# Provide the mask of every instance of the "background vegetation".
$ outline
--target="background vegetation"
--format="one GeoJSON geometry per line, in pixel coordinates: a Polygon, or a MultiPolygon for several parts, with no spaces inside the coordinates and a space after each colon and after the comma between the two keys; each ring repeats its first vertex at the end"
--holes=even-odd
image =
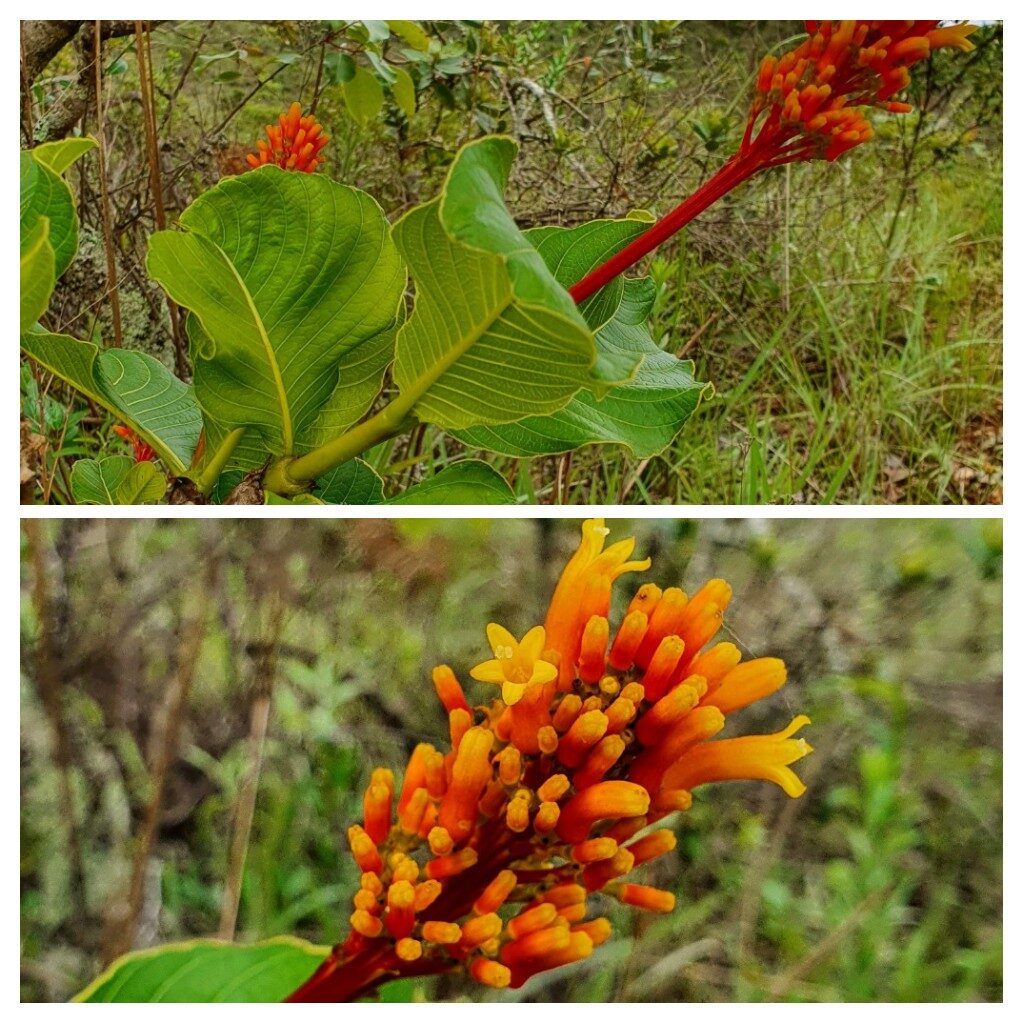
{"type": "MultiPolygon", "coordinates": [[[[372,766],[399,764],[419,739],[442,742],[446,727],[428,677],[432,665],[448,661],[463,676],[485,653],[484,624],[494,618],[519,632],[541,619],[558,570],[578,540],[578,522],[518,521],[77,521],[24,523],[21,712],[21,850],[22,998],[66,1000],[122,949],[216,933],[251,940],[287,932],[330,943],[344,934],[355,877],[345,838],[372,766]]],[[[634,532],[655,566],[644,578],[691,589],[718,574],[736,587],[726,633],[750,653],[784,656],[792,681],[779,695],[743,714],[743,731],[772,731],[806,710],[815,753],[799,766],[810,791],[794,802],[767,785],[735,783],[698,790],[693,810],[675,821],[679,849],[657,864],[652,881],[679,893],[678,909],[670,916],[640,915],[609,905],[617,933],[590,961],[537,979],[521,991],[493,994],[451,979],[390,987],[387,997],[546,1000],[999,1000],[1002,992],[1001,523],[986,521],[683,521],[610,522],[614,538],[634,532]]]]}
{"type": "MultiPolygon", "coordinates": [[[[489,456],[524,500],[544,502],[1001,502],[1002,150],[1001,26],[982,29],[972,55],[940,53],[917,74],[911,99],[921,113],[882,121],[875,141],[835,165],[807,164],[757,178],[710,211],[651,263],[660,290],[654,327],[661,346],[696,360],[698,378],[715,382],[718,396],[702,405],[675,443],[657,458],[638,461],[615,449],[593,448],[528,464],[489,456]]],[[[326,173],[372,192],[392,218],[435,192],[458,145],[488,132],[508,132],[522,143],[509,200],[520,225],[568,224],[643,208],[664,214],[725,160],[743,129],[753,72],[762,55],[798,33],[797,22],[597,22],[423,22],[421,37],[390,35],[384,23],[246,22],[159,23],[150,36],[159,161],[168,221],[222,175],[239,173],[263,125],[296,98],[320,117],[332,139],[326,173]]],[[[71,171],[83,222],[81,253],[54,296],[48,327],[151,352],[188,375],[180,325],[172,326],[163,295],[142,268],[147,238],[160,220],[150,189],[134,23],[103,23],[102,126],[108,148],[104,178],[93,154],[71,171]],[[112,313],[110,279],[120,308],[112,313]],[[104,243],[103,207],[111,227],[104,243]]],[[[68,500],[68,460],[110,444],[109,422],[27,365],[23,367],[23,493],[26,500],[68,500]]],[[[86,22],[49,64],[23,71],[23,145],[76,131],[97,132],[94,24],[86,22]]],[[[431,426],[374,451],[371,461],[396,482],[413,481],[461,454],[458,445],[431,426]]]]}

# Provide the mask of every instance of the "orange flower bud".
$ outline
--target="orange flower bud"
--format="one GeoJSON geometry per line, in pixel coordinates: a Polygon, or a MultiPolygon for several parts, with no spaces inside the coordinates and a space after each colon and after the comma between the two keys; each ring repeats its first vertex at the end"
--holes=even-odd
{"type": "Polygon", "coordinates": [[[421,912],[431,905],[441,894],[442,890],[441,883],[433,879],[429,879],[415,886],[415,897],[414,908],[417,913],[421,912]]]}
{"type": "Polygon", "coordinates": [[[578,717],[569,730],[563,737],[558,748],[558,758],[566,767],[575,768],[581,764],[589,751],[606,733],[609,721],[602,711],[593,710],[585,712],[578,717]]]}
{"type": "Polygon", "coordinates": [[[519,782],[522,772],[522,762],[520,753],[516,747],[509,745],[502,750],[498,759],[498,768],[500,781],[507,786],[515,785],[519,782]]]}
{"type": "Polygon", "coordinates": [[[659,829],[632,843],[627,847],[634,856],[634,866],[637,867],[661,856],[675,848],[677,843],[675,834],[669,829],[659,829]]]}
{"type": "Polygon", "coordinates": [[[544,835],[553,831],[557,825],[560,814],[560,807],[556,802],[546,801],[541,803],[534,818],[534,828],[537,833],[544,835]]]}
{"type": "Polygon", "coordinates": [[[585,683],[592,684],[597,682],[604,673],[606,652],[609,635],[609,624],[606,617],[599,615],[595,615],[590,618],[584,630],[581,642],[579,666],[579,678],[585,683]]]}
{"type": "Polygon", "coordinates": [[[377,896],[368,890],[360,888],[353,898],[353,905],[358,910],[364,910],[371,913],[376,913],[379,908],[378,903],[377,896]]]}
{"type": "Polygon", "coordinates": [[[501,960],[510,967],[526,961],[543,957],[568,947],[570,943],[570,930],[562,923],[530,933],[503,946],[501,950],[501,960]]]}
{"type": "Polygon", "coordinates": [[[377,846],[363,828],[357,825],[353,825],[349,829],[347,834],[352,854],[358,866],[362,872],[380,872],[383,866],[383,862],[379,854],[377,846]]]}
{"type": "Polygon", "coordinates": [[[626,883],[615,890],[611,890],[620,902],[643,909],[666,913],[672,911],[675,906],[675,895],[669,892],[648,886],[626,883]]]}
{"type": "Polygon", "coordinates": [[[376,844],[380,844],[386,839],[391,827],[391,807],[392,791],[385,785],[379,782],[373,782],[368,787],[365,793],[363,806],[365,831],[376,844]]]}
{"type": "Polygon", "coordinates": [[[349,918],[350,924],[355,931],[367,938],[375,938],[379,936],[384,928],[380,919],[366,911],[358,908],[349,918]]]}
{"type": "Polygon", "coordinates": [[[425,866],[425,871],[429,879],[439,879],[451,877],[461,873],[474,865],[478,859],[478,852],[470,846],[457,852],[435,858],[427,862],[425,866]]]}
{"type": "Polygon", "coordinates": [[[602,780],[605,774],[618,760],[626,750],[626,744],[620,735],[611,735],[603,738],[589,753],[581,768],[577,770],[573,777],[573,786],[578,792],[602,780]]]}
{"type": "Polygon", "coordinates": [[[506,825],[513,833],[522,833],[529,827],[529,800],[521,797],[517,797],[509,802],[506,812],[506,825]]]}
{"type": "Polygon", "coordinates": [[[488,914],[497,911],[505,902],[517,884],[517,877],[515,872],[506,869],[499,872],[483,891],[474,904],[473,909],[478,914],[488,914]]]}
{"type": "Polygon", "coordinates": [[[642,787],[631,782],[616,780],[598,783],[572,797],[563,808],[558,827],[558,834],[566,841],[572,843],[582,842],[596,822],[603,819],[623,818],[646,814],[650,801],[647,791],[642,787]]]}
{"type": "Polygon", "coordinates": [[[645,700],[645,691],[643,686],[638,682],[632,682],[623,687],[620,696],[638,706],[645,700]]]}
{"type": "Polygon", "coordinates": [[[477,802],[485,786],[491,779],[490,752],[494,734],[486,728],[475,727],[469,729],[462,739],[453,765],[451,782],[441,802],[438,817],[439,824],[446,828],[457,843],[472,833],[478,815],[477,802]]]}
{"type": "Polygon", "coordinates": [[[440,921],[426,921],[421,928],[421,933],[425,941],[440,945],[447,945],[454,944],[460,941],[462,935],[462,931],[459,925],[455,923],[440,921]]]}
{"type": "Polygon", "coordinates": [[[706,697],[703,704],[717,707],[726,715],[774,693],[785,683],[787,675],[784,662],[777,658],[759,658],[738,665],[725,675],[714,692],[706,697]]]}
{"type": "Polygon", "coordinates": [[[541,801],[549,802],[558,802],[570,787],[568,777],[562,773],[558,773],[547,778],[537,790],[537,795],[541,801]]]}
{"type": "Polygon", "coordinates": [[[608,708],[605,713],[608,721],[608,734],[619,734],[631,723],[636,714],[636,705],[630,700],[623,696],[619,696],[608,708]]]}
{"type": "Polygon", "coordinates": [[[473,960],[470,965],[470,975],[478,982],[492,988],[506,988],[511,982],[511,972],[507,967],[493,960],[480,957],[473,960]]]}
{"type": "Polygon", "coordinates": [[[574,926],[571,930],[574,934],[583,933],[589,937],[594,947],[599,946],[611,936],[612,930],[610,922],[607,918],[602,917],[574,926]]]}
{"type": "Polygon", "coordinates": [[[679,685],[657,701],[638,721],[635,728],[636,735],[642,744],[649,746],[654,744],[689,713],[698,704],[698,691],[689,685],[679,685]]]}
{"type": "Polygon", "coordinates": [[[430,799],[429,794],[425,788],[418,788],[399,815],[399,824],[402,830],[411,834],[417,834],[419,830],[430,799]]]}
{"type": "Polygon", "coordinates": [[[571,850],[572,857],[577,863],[586,864],[597,861],[605,860],[614,856],[619,846],[614,839],[606,837],[596,837],[575,845],[571,850]]]}
{"type": "Polygon", "coordinates": [[[396,955],[402,960],[408,962],[414,961],[422,957],[423,953],[423,949],[420,941],[407,937],[401,939],[396,943],[395,948],[396,955]]]}
{"type": "Polygon", "coordinates": [[[360,883],[361,888],[369,891],[376,896],[382,895],[383,889],[383,885],[378,875],[373,872],[364,872],[361,876],[360,883]]]}
{"type": "Polygon", "coordinates": [[[632,611],[626,616],[621,624],[608,657],[608,664],[616,670],[621,672],[626,670],[633,664],[634,659],[647,631],[649,620],[647,615],[642,611],[632,611]]]}
{"type": "Polygon", "coordinates": [[[647,668],[664,638],[671,635],[679,636],[688,602],[687,596],[681,589],[673,587],[666,589],[651,616],[647,631],[633,659],[634,663],[643,669],[647,668]]]}
{"type": "Polygon", "coordinates": [[[651,702],[657,702],[665,692],[672,676],[683,655],[685,644],[678,636],[668,635],[661,640],[641,681],[644,687],[647,700],[651,702]]]}
{"type": "Polygon", "coordinates": [[[438,856],[444,855],[452,851],[454,844],[452,839],[446,828],[439,826],[435,826],[428,834],[428,844],[432,853],[438,856]]]}
{"type": "Polygon", "coordinates": [[[538,730],[537,739],[537,744],[541,753],[548,755],[553,754],[558,749],[559,741],[558,733],[552,725],[545,725],[538,730]]]}
{"type": "Polygon", "coordinates": [[[619,848],[612,858],[588,865],[584,870],[582,876],[584,884],[589,891],[597,891],[601,889],[609,882],[629,872],[634,867],[634,855],[628,848],[619,848]]]}
{"type": "Polygon", "coordinates": [[[466,946],[474,948],[499,935],[503,927],[501,919],[496,913],[488,913],[469,919],[462,927],[461,943],[466,946]]]}
{"type": "Polygon", "coordinates": [[[507,926],[508,933],[514,940],[531,933],[551,926],[555,921],[558,915],[558,909],[551,903],[542,903],[525,910],[510,920],[507,926]]]}
{"type": "Polygon", "coordinates": [[[653,583],[646,583],[639,588],[628,606],[625,618],[638,612],[650,616],[662,598],[663,592],[661,588],[653,583]]]}
{"type": "Polygon", "coordinates": [[[558,732],[564,733],[570,728],[580,713],[582,706],[582,700],[578,695],[571,693],[562,697],[552,719],[552,723],[558,732]]]}
{"type": "Polygon", "coordinates": [[[538,895],[538,900],[551,904],[558,908],[585,901],[587,893],[585,888],[575,883],[561,883],[538,895]]]}

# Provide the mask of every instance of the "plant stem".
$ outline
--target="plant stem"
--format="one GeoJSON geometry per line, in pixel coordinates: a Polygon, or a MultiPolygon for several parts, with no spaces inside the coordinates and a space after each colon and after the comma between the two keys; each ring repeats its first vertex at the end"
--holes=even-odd
{"type": "Polygon", "coordinates": [[[196,481],[196,485],[202,494],[207,495],[211,492],[223,470],[245,432],[246,428],[242,427],[234,430],[226,436],[206,467],[200,474],[196,481]]]}
{"type": "Polygon", "coordinates": [[[604,263],[597,267],[568,290],[577,305],[587,299],[675,234],[707,208],[761,168],[763,156],[755,150],[747,154],[734,156],[695,192],[667,215],[604,263]]]}

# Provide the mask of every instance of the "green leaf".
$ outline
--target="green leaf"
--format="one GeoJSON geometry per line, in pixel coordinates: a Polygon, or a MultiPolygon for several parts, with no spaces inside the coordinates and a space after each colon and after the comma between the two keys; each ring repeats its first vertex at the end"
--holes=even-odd
{"type": "Polygon", "coordinates": [[[416,281],[416,301],[410,320],[399,330],[393,375],[401,394],[399,403],[423,420],[451,429],[513,421],[527,415],[547,414],[561,407],[583,386],[603,391],[610,383],[595,376],[597,350],[593,336],[571,299],[548,270],[541,257],[520,232],[503,204],[502,195],[516,147],[510,139],[491,137],[466,145],[455,159],[440,197],[410,211],[394,227],[394,238],[416,281]]]}
{"type": "MultiPolygon", "coordinates": [[[[613,282],[581,307],[594,327],[602,358],[611,363],[642,359],[635,377],[613,389],[602,400],[583,390],[562,409],[546,417],[528,417],[516,423],[492,427],[475,427],[455,433],[468,446],[519,457],[565,452],[589,443],[619,443],[637,457],[650,457],[665,449],[679,432],[708,386],[694,380],[692,362],[677,359],[654,344],[645,325],[656,293],[651,278],[613,282]],[[614,295],[619,295],[610,319],[606,319],[614,295]]],[[[559,280],[570,285],[610,256],[648,225],[643,221],[599,221],[573,229],[545,228],[528,233],[559,280]]]]}
{"type": "Polygon", "coordinates": [[[466,460],[447,467],[431,478],[413,486],[401,494],[389,500],[386,504],[515,504],[515,496],[502,476],[489,465],[479,460],[466,460]]]}
{"type": "Polygon", "coordinates": [[[77,249],[78,241],[78,219],[70,190],[62,178],[36,159],[28,152],[22,152],[20,158],[20,227],[22,239],[32,235],[41,216],[49,219],[49,241],[55,256],[55,277],[59,278],[68,267],[77,249]]]}
{"type": "Polygon", "coordinates": [[[68,168],[85,154],[96,147],[96,141],[90,137],[75,137],[62,140],[40,144],[31,151],[31,155],[39,162],[58,175],[63,175],[68,168]]]}
{"type": "Polygon", "coordinates": [[[319,175],[293,173],[270,166],[226,179],[196,200],[179,218],[184,232],[168,231],[152,235],[147,262],[149,271],[175,301],[189,309],[199,323],[190,323],[196,396],[208,423],[215,422],[222,434],[237,427],[251,427],[268,453],[282,455],[303,450],[305,435],[316,432],[327,407],[357,410],[390,350],[389,332],[405,285],[405,273],[382,211],[368,195],[319,175]]]}
{"type": "Polygon", "coordinates": [[[387,24],[393,33],[414,49],[421,51],[429,50],[430,41],[425,31],[413,21],[389,20],[387,24]]]}
{"type": "Polygon", "coordinates": [[[313,494],[325,504],[369,505],[383,502],[383,480],[364,460],[352,459],[331,470],[317,480],[313,494]]]}
{"type": "Polygon", "coordinates": [[[351,80],[355,73],[356,66],[352,58],[348,54],[340,52],[333,52],[326,55],[325,60],[325,67],[328,82],[335,85],[345,83],[351,80]]]}
{"type": "Polygon", "coordinates": [[[32,328],[46,309],[55,284],[55,256],[49,241],[49,219],[41,216],[37,220],[35,226],[21,237],[20,274],[20,330],[24,332],[32,328]]]}
{"type": "Polygon", "coordinates": [[[46,369],[125,422],[153,447],[170,472],[180,475],[186,471],[196,448],[202,427],[202,419],[191,388],[179,380],[157,360],[146,354],[118,349],[101,350],[96,344],[68,336],[39,331],[23,333],[20,340],[23,351],[46,369]]]}
{"type": "Polygon", "coordinates": [[[381,42],[387,40],[390,34],[390,30],[389,23],[385,21],[364,21],[362,23],[368,34],[369,41],[374,42],[381,42]]]}
{"type": "Polygon", "coordinates": [[[327,947],[317,947],[296,938],[280,937],[252,945],[233,945],[211,940],[194,940],[131,953],[116,961],[72,1001],[83,1002],[280,1002],[309,978],[330,952],[327,947]]]}
{"type": "Polygon", "coordinates": [[[353,119],[362,127],[368,125],[380,112],[383,107],[384,95],[382,85],[375,76],[360,66],[355,66],[352,78],[344,83],[343,88],[346,106],[353,119]]]}
{"type": "Polygon", "coordinates": [[[413,79],[403,67],[393,67],[392,70],[395,76],[395,80],[391,87],[392,94],[399,107],[407,117],[412,117],[416,111],[416,92],[413,79]]]}
{"type": "Polygon", "coordinates": [[[152,462],[136,462],[130,457],[118,455],[98,459],[80,459],[73,464],[71,476],[71,488],[74,499],[78,504],[101,505],[121,505],[151,503],[162,500],[167,489],[167,480],[152,462]]]}

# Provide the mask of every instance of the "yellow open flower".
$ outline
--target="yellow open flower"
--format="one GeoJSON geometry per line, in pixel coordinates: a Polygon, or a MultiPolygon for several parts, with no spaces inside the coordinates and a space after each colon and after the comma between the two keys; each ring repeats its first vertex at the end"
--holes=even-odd
{"type": "Polygon", "coordinates": [[[532,627],[519,642],[510,631],[495,623],[487,625],[487,636],[495,658],[479,664],[471,670],[471,677],[479,681],[491,683],[502,686],[502,699],[509,706],[516,704],[530,686],[552,682],[557,677],[558,671],[554,665],[541,659],[545,648],[545,629],[541,626],[532,627]]]}

